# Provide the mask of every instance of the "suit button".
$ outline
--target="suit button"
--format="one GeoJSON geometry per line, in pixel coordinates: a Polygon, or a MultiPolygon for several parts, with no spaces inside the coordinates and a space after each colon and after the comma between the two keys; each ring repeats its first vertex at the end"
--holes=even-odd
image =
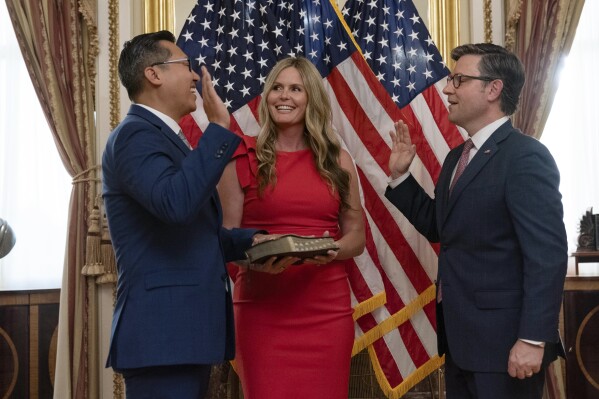
{"type": "Polygon", "coordinates": [[[220,146],[220,148],[216,151],[215,156],[216,158],[220,158],[225,154],[226,150],[228,147],[228,143],[225,143],[220,146]]]}

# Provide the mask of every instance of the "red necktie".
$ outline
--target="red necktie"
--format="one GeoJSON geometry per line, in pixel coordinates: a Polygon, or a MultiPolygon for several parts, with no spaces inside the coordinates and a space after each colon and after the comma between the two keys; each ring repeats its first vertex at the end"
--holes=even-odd
{"type": "MultiPolygon", "coordinates": [[[[465,143],[460,157],[458,163],[456,171],[453,179],[450,186],[449,193],[450,195],[457,181],[465,169],[469,161],[469,154],[474,145],[471,139],[468,139],[465,143]]],[[[442,287],[441,280],[439,280],[439,283],[437,295],[437,303],[441,302],[442,298],[442,287]]]]}
{"type": "Polygon", "coordinates": [[[465,169],[468,164],[469,160],[469,154],[474,145],[471,139],[468,139],[465,143],[463,150],[459,159],[455,174],[450,186],[449,191],[450,196],[457,181],[465,169]]]}

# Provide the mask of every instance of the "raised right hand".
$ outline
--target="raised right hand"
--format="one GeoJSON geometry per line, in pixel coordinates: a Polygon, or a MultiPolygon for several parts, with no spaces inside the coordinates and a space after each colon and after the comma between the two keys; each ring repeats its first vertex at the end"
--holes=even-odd
{"type": "Polygon", "coordinates": [[[411,163],[416,155],[416,148],[414,144],[412,144],[408,127],[403,121],[398,121],[394,123],[395,131],[390,131],[390,134],[392,142],[392,148],[389,160],[388,166],[390,170],[391,178],[395,179],[407,172],[411,163]]]}
{"type": "Polygon", "coordinates": [[[230,122],[230,115],[222,100],[216,92],[212,83],[211,76],[204,64],[201,68],[202,95],[203,103],[203,107],[209,121],[217,124],[229,130],[230,122]]]}

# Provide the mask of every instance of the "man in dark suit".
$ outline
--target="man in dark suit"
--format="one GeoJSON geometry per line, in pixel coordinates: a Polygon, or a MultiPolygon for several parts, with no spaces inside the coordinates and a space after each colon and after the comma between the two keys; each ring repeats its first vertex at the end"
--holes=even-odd
{"type": "Polygon", "coordinates": [[[126,43],[119,58],[119,76],[133,103],[126,117],[110,135],[103,157],[103,196],[118,267],[118,288],[107,364],[124,375],[128,398],[203,398],[208,384],[211,364],[234,358],[234,336],[229,282],[225,267],[225,261],[245,258],[244,252],[253,242],[265,238],[254,229],[222,229],[222,211],[215,186],[241,139],[228,130],[229,113],[215,91],[206,68],[202,69],[203,106],[210,122],[197,147],[193,151],[184,139],[177,134],[180,130],[177,120],[196,109],[196,83],[200,77],[192,70],[188,56],[175,45],[173,33],[162,31],[138,36],[126,43]]]}
{"type": "Polygon", "coordinates": [[[558,319],[567,264],[567,246],[557,166],[549,152],[541,143],[513,128],[508,116],[515,112],[524,80],[523,66],[517,57],[503,48],[492,44],[461,45],[451,52],[456,63],[453,74],[449,75],[444,92],[448,97],[450,121],[462,127],[470,137],[468,142],[450,151],[445,160],[434,191],[433,200],[407,171],[416,153],[406,125],[401,122],[395,123],[395,132],[391,132],[393,147],[389,162],[391,181],[385,195],[430,242],[440,242],[437,301],[437,321],[439,353],[445,355],[447,397],[493,399],[542,398],[545,366],[563,352],[558,332],[558,319]]]}

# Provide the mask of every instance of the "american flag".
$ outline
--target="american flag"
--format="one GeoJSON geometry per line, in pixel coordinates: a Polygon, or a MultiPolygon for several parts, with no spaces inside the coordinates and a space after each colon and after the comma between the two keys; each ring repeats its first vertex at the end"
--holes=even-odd
{"type": "MultiPolygon", "coordinates": [[[[444,158],[451,148],[463,141],[461,133],[447,122],[445,103],[439,88],[448,72],[424,25],[411,1],[349,0],[341,12],[328,0],[234,0],[210,0],[200,2],[193,8],[176,43],[193,59],[193,67],[198,72],[200,64],[206,64],[212,74],[216,89],[232,114],[231,128],[241,134],[256,135],[259,129],[256,111],[266,74],[278,60],[290,56],[305,56],[315,64],[321,73],[332,103],[334,124],[344,146],[354,158],[360,179],[362,199],[367,219],[367,250],[354,260],[356,266],[348,270],[354,307],[355,333],[354,355],[367,347],[377,378],[384,393],[391,398],[398,398],[441,364],[436,354],[436,332],[434,308],[434,281],[436,274],[438,248],[428,243],[383,195],[388,181],[389,134],[395,120],[402,119],[411,127],[412,140],[417,144],[417,156],[411,167],[412,173],[431,195],[444,158]]],[[[190,141],[195,144],[208,122],[198,98],[198,111],[179,122],[190,141]]]]}

